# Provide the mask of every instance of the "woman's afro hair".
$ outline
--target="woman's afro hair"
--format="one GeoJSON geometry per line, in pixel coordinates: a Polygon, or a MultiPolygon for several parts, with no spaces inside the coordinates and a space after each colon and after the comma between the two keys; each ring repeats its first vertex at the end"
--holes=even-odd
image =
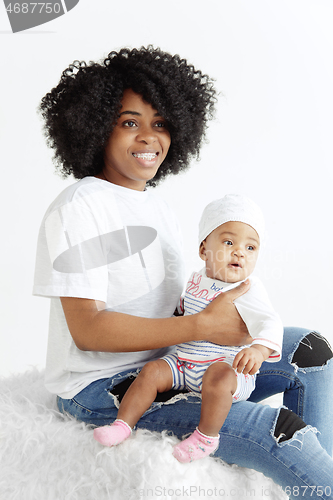
{"type": "Polygon", "coordinates": [[[200,148],[205,136],[207,121],[213,117],[216,100],[216,93],[212,80],[177,55],[173,56],[154,47],[149,46],[131,50],[124,48],[118,52],[112,51],[102,63],[75,61],[63,72],[59,84],[48,93],[41,101],[40,110],[45,122],[45,131],[48,143],[55,151],[54,160],[64,177],[72,174],[77,179],[100,173],[104,167],[103,156],[105,146],[119,115],[124,90],[129,88],[140,95],[166,120],[171,137],[171,144],[166,158],[153,179],[146,184],[153,186],[171,173],[176,174],[187,167],[193,157],[198,159],[200,148]]]}

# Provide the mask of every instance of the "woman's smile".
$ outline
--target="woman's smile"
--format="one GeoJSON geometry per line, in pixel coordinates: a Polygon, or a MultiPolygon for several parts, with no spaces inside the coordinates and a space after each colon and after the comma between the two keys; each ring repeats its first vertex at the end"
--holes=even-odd
{"type": "Polygon", "coordinates": [[[152,167],[158,159],[159,153],[160,152],[139,152],[135,153],[132,153],[132,156],[137,159],[138,163],[143,167],[152,167]]]}

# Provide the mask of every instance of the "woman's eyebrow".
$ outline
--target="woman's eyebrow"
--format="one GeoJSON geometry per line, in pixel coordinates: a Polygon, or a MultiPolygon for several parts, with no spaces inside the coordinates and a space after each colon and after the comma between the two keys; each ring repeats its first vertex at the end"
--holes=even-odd
{"type": "Polygon", "coordinates": [[[127,110],[129,111],[124,111],[120,113],[120,116],[126,114],[141,116],[141,114],[135,111],[133,111],[127,110]]]}
{"type": "MultiPolygon", "coordinates": [[[[127,110],[122,112],[121,112],[119,116],[125,115],[126,114],[138,116],[142,116],[142,114],[136,111],[127,110]]],[[[157,111],[154,115],[154,117],[158,117],[161,116],[157,111]]]]}

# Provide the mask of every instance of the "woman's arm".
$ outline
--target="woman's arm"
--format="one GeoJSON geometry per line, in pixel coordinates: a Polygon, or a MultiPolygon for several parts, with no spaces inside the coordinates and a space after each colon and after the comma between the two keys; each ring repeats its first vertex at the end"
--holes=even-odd
{"type": "Polygon", "coordinates": [[[105,310],[105,304],[94,300],[70,297],[62,297],[61,302],[70,332],[76,345],[80,350],[87,351],[114,352],[126,352],[155,349],[193,340],[204,340],[220,344],[231,345],[240,345],[249,343],[251,339],[245,325],[232,302],[249,289],[249,283],[243,283],[237,287],[220,295],[200,313],[194,315],[156,319],[139,317],[105,310]]]}

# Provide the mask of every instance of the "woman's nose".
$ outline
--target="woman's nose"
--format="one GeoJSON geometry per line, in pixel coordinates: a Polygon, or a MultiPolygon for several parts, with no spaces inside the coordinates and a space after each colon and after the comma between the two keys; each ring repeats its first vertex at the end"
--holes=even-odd
{"type": "Polygon", "coordinates": [[[150,144],[156,141],[157,139],[156,132],[150,127],[141,127],[141,128],[138,132],[137,136],[137,140],[140,142],[145,142],[146,144],[150,144]]]}

